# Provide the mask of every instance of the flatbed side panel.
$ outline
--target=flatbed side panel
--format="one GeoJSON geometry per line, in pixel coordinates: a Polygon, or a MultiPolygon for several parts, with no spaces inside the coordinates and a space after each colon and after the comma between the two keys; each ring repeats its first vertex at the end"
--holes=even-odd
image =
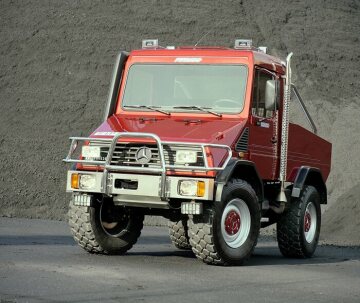
{"type": "Polygon", "coordinates": [[[331,152],[332,144],[304,128],[296,124],[290,123],[289,126],[289,139],[288,156],[287,177],[287,181],[293,181],[296,175],[298,168],[302,166],[307,166],[319,168],[325,181],[326,181],[330,172],[331,164],[331,152]]]}

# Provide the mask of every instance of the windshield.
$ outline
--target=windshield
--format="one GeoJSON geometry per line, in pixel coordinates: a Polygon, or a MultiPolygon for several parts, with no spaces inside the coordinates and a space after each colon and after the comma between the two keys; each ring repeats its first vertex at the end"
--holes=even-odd
{"type": "Polygon", "coordinates": [[[181,112],[198,110],[202,112],[228,113],[239,113],[243,109],[247,76],[247,66],[243,65],[196,65],[188,64],[184,65],[176,64],[133,64],[128,73],[127,80],[122,105],[127,110],[141,107],[151,111],[150,107],[159,108],[171,112],[181,112]]]}

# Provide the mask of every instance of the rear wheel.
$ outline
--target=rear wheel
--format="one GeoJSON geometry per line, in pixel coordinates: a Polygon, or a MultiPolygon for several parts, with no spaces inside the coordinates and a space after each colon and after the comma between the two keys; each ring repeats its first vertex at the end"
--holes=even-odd
{"type": "Polygon", "coordinates": [[[183,219],[182,220],[176,221],[169,221],[169,232],[170,238],[174,246],[179,249],[191,249],[191,246],[189,242],[187,220],[183,219]]]}
{"type": "Polygon", "coordinates": [[[299,198],[292,200],[288,211],[282,215],[277,225],[277,236],[279,248],[282,254],[287,257],[304,258],[311,257],[316,249],[320,232],[321,219],[320,198],[316,189],[312,186],[306,186],[302,192],[299,198]]]}
{"type": "Polygon", "coordinates": [[[112,200],[105,200],[101,203],[96,202],[93,207],[76,206],[70,201],[69,214],[69,224],[75,241],[85,250],[92,253],[115,254],[122,254],[129,250],[136,242],[142,230],[144,217],[143,215],[121,207],[114,206],[112,200]]]}
{"type": "Polygon", "coordinates": [[[245,181],[237,179],[232,179],[224,188],[221,203],[215,203],[211,212],[206,219],[206,214],[202,217],[195,216],[189,220],[189,229],[190,243],[195,254],[198,258],[209,264],[217,264],[240,265],[250,257],[255,247],[259,232],[260,226],[260,206],[255,192],[251,186],[245,181]]]}

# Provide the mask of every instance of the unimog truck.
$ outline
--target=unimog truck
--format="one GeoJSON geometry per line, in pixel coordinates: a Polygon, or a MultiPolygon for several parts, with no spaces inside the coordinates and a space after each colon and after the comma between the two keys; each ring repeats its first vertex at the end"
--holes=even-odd
{"type": "Polygon", "coordinates": [[[73,165],[67,174],[67,191],[72,193],[69,212],[69,222],[75,241],[89,253],[124,254],[135,244],[141,233],[145,214],[168,218],[171,242],[179,249],[191,249],[196,257],[209,264],[240,265],[251,256],[258,239],[260,228],[276,223],[278,246],[285,257],[306,258],[312,256],[318,243],[321,221],[321,204],[327,204],[327,191],[325,183],[330,171],[331,157],[331,144],[316,135],[316,128],[296,88],[291,81],[291,52],[285,62],[266,53],[265,47],[254,48],[250,40],[235,40],[235,48],[217,47],[160,47],[157,40],[143,40],[142,49],[119,53],[117,58],[102,124],[93,131],[89,137],[71,137],[70,151],[64,161],[73,165]],[[312,131],[289,122],[289,108],[293,102],[299,102],[312,131]]]}

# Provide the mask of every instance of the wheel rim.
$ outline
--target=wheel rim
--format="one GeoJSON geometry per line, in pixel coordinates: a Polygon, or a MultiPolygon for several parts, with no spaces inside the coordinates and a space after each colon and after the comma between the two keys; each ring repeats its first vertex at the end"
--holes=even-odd
{"type": "Polygon", "coordinates": [[[316,232],[317,224],[317,217],[316,208],[313,202],[310,202],[307,206],[304,215],[304,233],[306,242],[310,243],[314,240],[316,232]]]}
{"type": "Polygon", "coordinates": [[[109,213],[117,211],[116,210],[116,208],[111,204],[109,205],[108,203],[102,202],[100,208],[99,218],[100,220],[100,224],[104,232],[108,235],[112,237],[118,237],[122,235],[126,232],[127,232],[130,221],[129,215],[126,213],[124,213],[119,216],[118,217],[116,221],[110,220],[109,219],[109,213]]]}
{"type": "Polygon", "coordinates": [[[251,217],[249,209],[247,205],[244,200],[238,199],[234,199],[229,202],[224,209],[221,220],[221,230],[222,236],[228,246],[232,248],[237,248],[244,244],[248,237],[250,232],[251,221],[251,217]]]}

